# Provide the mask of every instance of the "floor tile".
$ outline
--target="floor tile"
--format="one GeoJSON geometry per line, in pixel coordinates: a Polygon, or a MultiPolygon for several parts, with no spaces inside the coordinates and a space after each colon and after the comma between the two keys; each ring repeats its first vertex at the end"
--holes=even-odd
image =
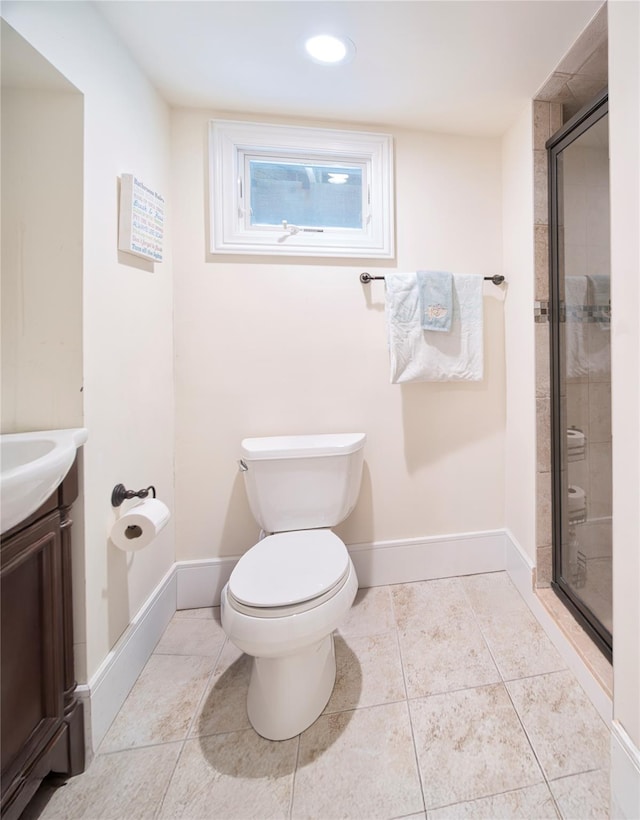
{"type": "Polygon", "coordinates": [[[122,818],[129,820],[152,820],[159,807],[183,743],[172,743],[140,749],[129,750],[95,757],[86,773],[70,779],[62,786],[47,790],[48,801],[43,809],[38,803],[38,795],[22,816],[21,820],[84,820],[114,820],[122,818]]]}
{"type": "Polygon", "coordinates": [[[529,611],[514,610],[507,618],[502,615],[482,615],[478,617],[480,627],[495,662],[504,680],[526,677],[565,669],[566,665],[561,657],[543,630],[529,611]]]}
{"type": "Polygon", "coordinates": [[[200,656],[152,655],[102,742],[99,752],[106,752],[186,738],[189,727],[213,669],[214,658],[200,656]]]}
{"type": "Polygon", "coordinates": [[[564,820],[608,820],[610,816],[610,779],[608,771],[597,770],[550,781],[549,785],[559,807],[564,820]]]}
{"type": "Polygon", "coordinates": [[[459,577],[443,579],[391,586],[391,593],[396,622],[399,629],[406,629],[411,627],[424,628],[427,624],[470,615],[471,611],[459,577]]]}
{"type": "Polygon", "coordinates": [[[509,682],[506,685],[532,745],[547,777],[551,779],[595,769],[608,769],[610,736],[609,731],[569,670],[509,682]]]}
{"type": "Polygon", "coordinates": [[[250,727],[246,707],[247,695],[253,659],[239,650],[231,643],[227,642],[216,665],[214,672],[190,732],[191,736],[212,734],[236,731],[250,727]]]}
{"type": "Polygon", "coordinates": [[[348,614],[338,629],[339,635],[352,637],[374,635],[387,632],[395,628],[395,623],[390,590],[389,586],[367,588],[358,590],[355,600],[348,614]]]}
{"type": "Polygon", "coordinates": [[[364,637],[344,638],[335,635],[334,642],[336,653],[336,680],[333,692],[324,712],[327,713],[399,701],[406,698],[396,631],[364,637]]]}
{"type": "Polygon", "coordinates": [[[171,818],[184,818],[188,820],[211,820],[216,817],[225,820],[268,820],[272,818],[287,818],[290,806],[298,742],[297,738],[280,742],[271,742],[260,737],[250,728],[244,731],[189,740],[185,743],[159,815],[160,820],[171,818]]]}
{"type": "Polygon", "coordinates": [[[528,611],[528,607],[512,582],[506,572],[497,572],[462,577],[461,582],[466,596],[475,614],[479,616],[484,615],[496,616],[507,613],[528,611]]]}
{"type": "Polygon", "coordinates": [[[462,582],[468,600],[473,610],[489,648],[504,680],[529,676],[565,669],[566,665],[505,572],[500,572],[463,577],[462,582]],[[527,639],[521,640],[526,633],[527,639]]]}
{"type": "Polygon", "coordinates": [[[543,783],[517,790],[494,795],[476,800],[460,803],[434,810],[428,811],[428,820],[505,820],[558,820],[559,816],[556,810],[552,796],[546,784],[543,783]]]}
{"type": "Polygon", "coordinates": [[[528,820],[590,820],[609,817],[609,732],[569,671],[555,668],[558,658],[505,572],[360,590],[356,602],[335,638],[337,681],[325,713],[299,737],[276,744],[259,737],[250,727],[245,709],[252,661],[227,641],[221,629],[219,607],[178,611],[118,715],[88,771],[56,789],[46,780],[21,820],[135,820],[142,818],[253,820],[274,817],[317,820],[351,819],[442,820],[449,818],[524,818],[528,820]],[[546,786],[541,766],[550,778],[546,786]]]}
{"type": "Polygon", "coordinates": [[[220,626],[216,625],[215,621],[210,619],[196,619],[174,618],[169,624],[164,634],[155,648],[154,654],[204,655],[217,657],[226,639],[225,635],[220,626]]]}
{"type": "Polygon", "coordinates": [[[422,780],[427,810],[536,784],[543,781],[542,774],[503,684],[497,684],[413,700],[409,703],[418,759],[422,780]]]}
{"type": "Polygon", "coordinates": [[[471,616],[447,617],[443,615],[424,629],[408,628],[399,632],[401,656],[406,680],[407,694],[409,698],[417,697],[499,682],[501,678],[475,619],[471,616]]]}
{"type": "Polygon", "coordinates": [[[397,703],[322,716],[300,736],[299,758],[295,781],[292,815],[293,819],[346,818],[371,820],[414,814],[424,810],[406,703],[397,703]]]}

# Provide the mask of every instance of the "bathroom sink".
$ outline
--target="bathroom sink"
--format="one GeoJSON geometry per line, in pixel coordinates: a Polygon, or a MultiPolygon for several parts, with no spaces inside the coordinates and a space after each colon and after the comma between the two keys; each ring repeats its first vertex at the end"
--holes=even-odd
{"type": "Polygon", "coordinates": [[[67,429],[0,435],[0,481],[1,533],[5,532],[30,516],[59,486],[72,466],[77,449],[87,441],[88,433],[86,428],[67,429]]]}

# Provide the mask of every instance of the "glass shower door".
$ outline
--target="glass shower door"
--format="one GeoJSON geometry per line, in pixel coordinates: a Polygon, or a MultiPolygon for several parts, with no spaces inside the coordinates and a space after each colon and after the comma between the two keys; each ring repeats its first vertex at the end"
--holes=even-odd
{"type": "Polygon", "coordinates": [[[549,143],[551,226],[551,330],[554,570],[553,586],[607,654],[612,654],[612,541],[610,283],[608,121],[606,93],[572,119],[549,143]]]}

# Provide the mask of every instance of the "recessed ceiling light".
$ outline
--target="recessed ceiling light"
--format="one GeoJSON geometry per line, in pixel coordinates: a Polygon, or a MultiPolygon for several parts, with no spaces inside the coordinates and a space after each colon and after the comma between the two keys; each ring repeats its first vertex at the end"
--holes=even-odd
{"type": "Polygon", "coordinates": [[[351,59],[355,53],[355,46],[348,38],[339,38],[332,35],[317,35],[306,40],[305,47],[307,54],[315,61],[324,64],[332,64],[343,63],[351,59]]]}

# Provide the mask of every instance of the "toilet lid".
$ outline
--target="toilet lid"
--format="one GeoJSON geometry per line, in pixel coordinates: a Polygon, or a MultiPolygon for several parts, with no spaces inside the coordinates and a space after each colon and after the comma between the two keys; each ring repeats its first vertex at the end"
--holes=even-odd
{"type": "Polygon", "coordinates": [[[229,589],[234,598],[246,605],[256,607],[272,607],[287,606],[313,599],[324,594],[341,580],[349,568],[349,556],[344,544],[333,532],[327,529],[319,529],[284,533],[269,536],[260,541],[240,558],[229,579],[229,589]]]}

